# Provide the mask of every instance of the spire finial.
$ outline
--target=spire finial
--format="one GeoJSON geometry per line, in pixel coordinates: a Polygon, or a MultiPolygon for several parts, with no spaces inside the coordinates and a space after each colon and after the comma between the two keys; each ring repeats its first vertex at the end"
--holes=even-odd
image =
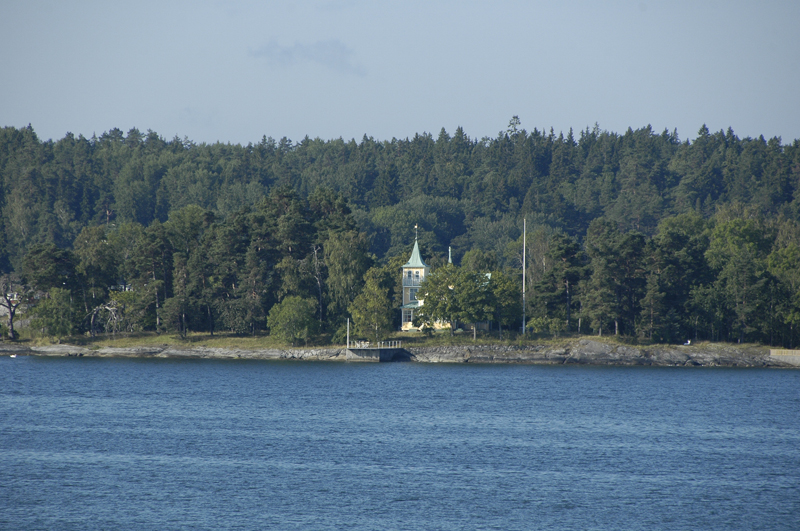
{"type": "Polygon", "coordinates": [[[415,224],[415,242],[418,238],[418,226],[419,225],[415,224]]]}

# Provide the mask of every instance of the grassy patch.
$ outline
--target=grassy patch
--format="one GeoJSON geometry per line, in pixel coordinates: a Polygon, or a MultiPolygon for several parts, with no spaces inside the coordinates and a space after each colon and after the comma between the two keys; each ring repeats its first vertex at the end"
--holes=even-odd
{"type": "Polygon", "coordinates": [[[166,346],[226,348],[252,349],[285,348],[284,344],[270,336],[241,336],[225,333],[217,333],[213,335],[206,333],[189,333],[186,338],[182,338],[177,334],[156,334],[152,332],[130,334],[118,334],[114,336],[101,335],[95,338],[77,338],[76,342],[89,347],[129,347],[166,346]]]}

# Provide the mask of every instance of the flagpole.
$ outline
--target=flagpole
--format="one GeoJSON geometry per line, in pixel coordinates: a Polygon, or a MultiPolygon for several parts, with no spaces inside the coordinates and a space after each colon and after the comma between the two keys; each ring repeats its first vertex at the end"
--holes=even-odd
{"type": "Polygon", "coordinates": [[[526,218],[523,218],[523,280],[522,293],[523,313],[522,332],[524,338],[526,331],[526,218]]]}

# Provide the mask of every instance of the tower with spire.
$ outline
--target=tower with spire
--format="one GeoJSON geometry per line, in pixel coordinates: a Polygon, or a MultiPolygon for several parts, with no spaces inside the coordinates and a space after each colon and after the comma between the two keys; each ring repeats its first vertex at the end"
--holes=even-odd
{"type": "Polygon", "coordinates": [[[410,257],[407,263],[402,266],[403,303],[402,310],[402,330],[410,330],[413,326],[414,312],[422,305],[422,301],[417,299],[417,294],[421,283],[429,273],[429,268],[422,259],[420,254],[416,232],[417,227],[415,224],[415,239],[413,249],[410,257]]]}

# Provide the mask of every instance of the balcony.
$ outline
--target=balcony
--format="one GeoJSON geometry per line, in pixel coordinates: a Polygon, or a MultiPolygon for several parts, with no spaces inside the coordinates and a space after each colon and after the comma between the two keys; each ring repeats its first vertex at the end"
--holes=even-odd
{"type": "Polygon", "coordinates": [[[419,287],[424,280],[424,276],[423,278],[418,278],[414,277],[410,278],[406,277],[403,277],[403,287],[419,287]]]}

